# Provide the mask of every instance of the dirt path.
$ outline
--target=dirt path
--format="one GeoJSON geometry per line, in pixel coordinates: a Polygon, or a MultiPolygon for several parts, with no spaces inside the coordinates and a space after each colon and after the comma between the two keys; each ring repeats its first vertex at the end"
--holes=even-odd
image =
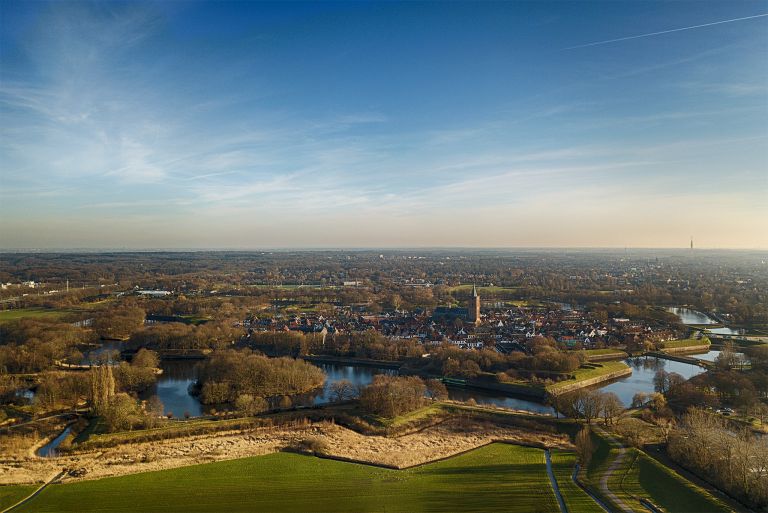
{"type": "Polygon", "coordinates": [[[601,478],[600,483],[601,492],[614,504],[622,511],[626,513],[633,513],[632,509],[610,490],[608,483],[609,479],[613,473],[622,463],[626,455],[626,448],[617,440],[602,429],[595,428],[600,434],[608,440],[611,445],[618,448],[618,455],[610,465],[601,478]]]}

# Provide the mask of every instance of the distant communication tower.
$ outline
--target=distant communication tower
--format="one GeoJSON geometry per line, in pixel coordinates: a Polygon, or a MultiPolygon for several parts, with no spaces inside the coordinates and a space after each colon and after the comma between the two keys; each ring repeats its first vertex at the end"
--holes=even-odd
{"type": "Polygon", "coordinates": [[[690,249],[692,250],[694,249],[694,245],[693,238],[691,235],[690,245],[690,249]]]}

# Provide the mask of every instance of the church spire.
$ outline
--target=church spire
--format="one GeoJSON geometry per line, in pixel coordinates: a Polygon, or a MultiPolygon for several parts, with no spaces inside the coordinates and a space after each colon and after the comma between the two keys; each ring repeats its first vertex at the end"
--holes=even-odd
{"type": "Polygon", "coordinates": [[[475,284],[473,284],[472,297],[478,297],[477,289],[475,284]]]}

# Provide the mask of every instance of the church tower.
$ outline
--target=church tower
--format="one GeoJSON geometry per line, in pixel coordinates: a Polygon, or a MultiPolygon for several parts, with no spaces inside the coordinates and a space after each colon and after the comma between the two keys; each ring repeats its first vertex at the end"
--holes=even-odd
{"type": "Polygon", "coordinates": [[[469,301],[468,308],[468,320],[476,324],[480,322],[480,298],[477,292],[476,286],[473,284],[472,294],[469,301]]]}

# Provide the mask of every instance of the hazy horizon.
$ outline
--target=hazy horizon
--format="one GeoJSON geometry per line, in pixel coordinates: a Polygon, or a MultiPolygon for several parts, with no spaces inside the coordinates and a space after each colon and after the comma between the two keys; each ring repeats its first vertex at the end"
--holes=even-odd
{"type": "Polygon", "coordinates": [[[651,252],[656,251],[678,254],[704,254],[716,252],[767,252],[767,248],[696,248],[691,252],[690,248],[666,247],[600,247],[578,246],[515,246],[497,247],[487,246],[483,247],[459,246],[301,246],[268,247],[263,247],[70,247],[48,248],[0,248],[0,253],[112,253],[129,252],[142,253],[165,252],[171,253],[198,252],[222,253],[229,252],[255,253],[274,252],[330,252],[339,251],[362,252],[397,252],[429,251],[440,252],[521,252],[541,252],[552,253],[559,252],[590,253],[614,253],[651,252]]]}
{"type": "Polygon", "coordinates": [[[215,3],[199,2],[4,2],[0,4],[0,250],[83,248],[97,249],[444,248],[686,248],[692,236],[696,248],[768,249],[768,8],[765,2],[505,2],[498,3],[360,2],[215,3]]]}

